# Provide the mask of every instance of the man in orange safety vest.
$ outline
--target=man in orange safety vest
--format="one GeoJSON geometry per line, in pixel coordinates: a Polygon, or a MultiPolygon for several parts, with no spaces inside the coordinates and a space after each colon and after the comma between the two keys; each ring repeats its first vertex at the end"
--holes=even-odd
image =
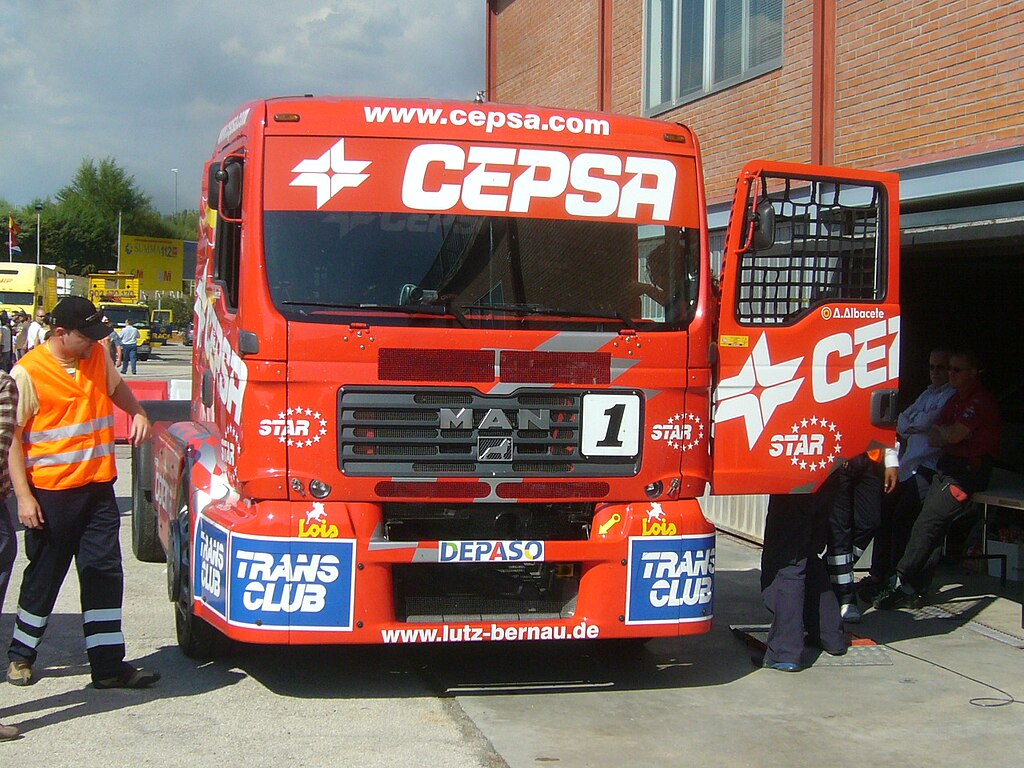
{"type": "Polygon", "coordinates": [[[25,686],[34,681],[33,666],[47,623],[73,558],[79,575],[85,642],[95,688],[143,688],[159,680],[159,674],[137,669],[125,661],[125,644],[122,632],[123,570],[119,540],[120,516],[113,489],[116,476],[113,405],[131,415],[130,439],[135,446],[149,438],[151,426],[145,412],[97,342],[109,335],[110,329],[92,303],[82,297],[66,297],[45,318],[52,331],[45,342],[28,352],[11,371],[19,390],[17,424],[10,453],[10,470],[21,523],[25,526],[25,550],[28,560],[21,586],[14,633],[9,650],[8,682],[25,686]]]}

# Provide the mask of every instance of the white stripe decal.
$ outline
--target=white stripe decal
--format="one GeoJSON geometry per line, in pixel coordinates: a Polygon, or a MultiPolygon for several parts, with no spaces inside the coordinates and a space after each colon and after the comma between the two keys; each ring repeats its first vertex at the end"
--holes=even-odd
{"type": "Polygon", "coordinates": [[[841,555],[828,556],[827,561],[829,565],[845,565],[853,562],[853,556],[850,554],[839,554],[841,555]]]}
{"type": "Polygon", "coordinates": [[[29,635],[19,628],[16,628],[12,636],[12,640],[17,641],[33,649],[37,648],[42,639],[40,638],[29,635]]]}
{"type": "Polygon", "coordinates": [[[19,607],[17,615],[17,620],[25,624],[39,628],[45,628],[48,622],[49,616],[43,617],[32,614],[19,607]]]}
{"type": "Polygon", "coordinates": [[[122,618],[122,610],[119,608],[112,608],[108,609],[95,609],[87,611],[82,614],[83,623],[110,621],[120,621],[122,618]]]}
{"type": "Polygon", "coordinates": [[[103,646],[111,646],[124,645],[124,635],[120,632],[112,632],[110,633],[102,633],[86,636],[85,643],[87,649],[103,646]]]}

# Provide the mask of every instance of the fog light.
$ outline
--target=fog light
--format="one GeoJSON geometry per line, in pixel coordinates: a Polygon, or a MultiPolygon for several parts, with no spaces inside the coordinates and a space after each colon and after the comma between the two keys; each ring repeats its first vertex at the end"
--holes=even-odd
{"type": "Polygon", "coordinates": [[[326,498],[331,492],[331,487],[325,483],[319,480],[312,480],[309,485],[309,490],[312,496],[319,499],[326,498]]]}
{"type": "Polygon", "coordinates": [[[662,495],[663,489],[663,485],[661,481],[657,481],[646,486],[644,490],[647,496],[652,499],[657,498],[662,495]]]}

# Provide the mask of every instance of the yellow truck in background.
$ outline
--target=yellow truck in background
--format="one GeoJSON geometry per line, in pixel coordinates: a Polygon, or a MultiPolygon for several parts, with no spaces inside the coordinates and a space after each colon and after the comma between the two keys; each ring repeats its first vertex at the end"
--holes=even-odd
{"type": "Polygon", "coordinates": [[[89,298],[106,317],[114,329],[120,331],[129,319],[139,332],[138,351],[138,358],[143,361],[148,359],[152,351],[150,309],[141,299],[139,278],[132,274],[120,272],[98,272],[89,275],[89,298]]]}
{"type": "Polygon", "coordinates": [[[152,346],[156,347],[165,344],[169,344],[173,329],[173,310],[165,308],[155,308],[151,310],[150,324],[152,346]]]}
{"type": "Polygon", "coordinates": [[[55,265],[45,265],[22,263],[8,263],[0,265],[0,310],[6,310],[8,314],[21,310],[34,319],[36,310],[41,308],[48,313],[58,302],[58,278],[65,275],[64,269],[55,265]]]}

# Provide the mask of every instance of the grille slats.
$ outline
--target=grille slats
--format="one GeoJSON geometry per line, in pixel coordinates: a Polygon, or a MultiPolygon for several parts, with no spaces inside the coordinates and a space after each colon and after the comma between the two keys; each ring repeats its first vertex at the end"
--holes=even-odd
{"type": "Polygon", "coordinates": [[[580,454],[582,391],[560,390],[551,393],[527,389],[506,395],[485,395],[467,389],[432,390],[392,388],[342,390],[339,395],[339,458],[341,471],[353,476],[432,477],[458,474],[498,478],[571,476],[575,477],[632,476],[638,471],[639,457],[585,457],[580,454]]]}

